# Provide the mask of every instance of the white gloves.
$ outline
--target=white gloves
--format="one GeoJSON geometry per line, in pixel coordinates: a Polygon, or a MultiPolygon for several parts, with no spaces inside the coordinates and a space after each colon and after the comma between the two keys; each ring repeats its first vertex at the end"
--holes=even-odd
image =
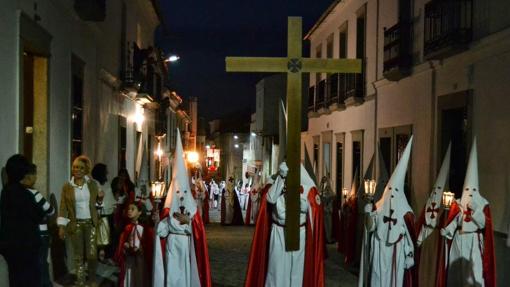
{"type": "Polygon", "coordinates": [[[366,204],[364,208],[364,212],[370,214],[373,210],[373,204],[371,203],[367,203],[369,204],[366,204]]]}
{"type": "Polygon", "coordinates": [[[414,267],[414,258],[412,253],[408,254],[405,258],[405,269],[408,269],[412,267],[413,265],[414,267]]]}
{"type": "Polygon", "coordinates": [[[288,167],[286,163],[287,162],[282,162],[279,166],[279,174],[282,178],[286,178],[286,177],[288,173],[288,167]]]}

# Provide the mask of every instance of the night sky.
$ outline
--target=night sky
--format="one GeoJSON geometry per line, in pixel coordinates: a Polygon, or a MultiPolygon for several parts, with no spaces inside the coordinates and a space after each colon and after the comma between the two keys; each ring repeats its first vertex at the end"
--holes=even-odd
{"type": "MultiPolygon", "coordinates": [[[[305,35],[334,0],[250,0],[206,0],[176,1],[164,0],[160,2],[167,33],[156,32],[156,44],[163,48],[165,52],[177,54],[181,57],[179,61],[170,65],[169,75],[171,88],[184,98],[198,96],[199,116],[210,120],[249,106],[253,112],[255,107],[255,85],[265,74],[245,73],[225,73],[225,56],[286,56],[287,16],[303,16],[303,33],[305,35]]],[[[309,56],[307,43],[304,44],[303,56],[309,56]]]]}

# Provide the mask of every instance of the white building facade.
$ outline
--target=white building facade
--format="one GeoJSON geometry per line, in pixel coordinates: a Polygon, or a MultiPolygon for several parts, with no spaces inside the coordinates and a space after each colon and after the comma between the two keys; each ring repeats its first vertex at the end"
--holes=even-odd
{"type": "MultiPolygon", "coordinates": [[[[37,188],[47,195],[54,194],[59,201],[61,185],[69,179],[72,159],[79,154],[87,155],[93,163],[101,162],[106,164],[110,173],[109,178],[113,178],[119,168],[126,168],[133,179],[152,180],[156,178],[154,150],[157,146],[157,136],[176,126],[176,121],[168,119],[161,128],[156,115],[162,99],[165,73],[161,52],[154,47],[154,32],[160,21],[157,1],[138,0],[134,1],[59,1],[9,1],[2,4],[0,15],[0,61],[3,67],[0,72],[1,113],[0,161],[3,166],[8,157],[16,153],[23,153],[37,164],[39,174],[37,188]]],[[[175,118],[175,112],[168,112],[166,116],[175,118]]]]}
{"type": "Polygon", "coordinates": [[[503,237],[507,235],[510,222],[509,178],[510,138],[510,116],[506,111],[510,105],[508,76],[510,72],[510,21],[502,13],[510,10],[510,3],[501,0],[417,1],[379,1],[348,0],[334,2],[312,29],[306,37],[311,43],[311,57],[324,58],[359,58],[363,60],[363,73],[359,75],[310,75],[309,130],[302,134],[302,144],[307,147],[319,177],[330,173],[334,189],[339,192],[344,187],[350,187],[356,168],[365,171],[377,145],[380,146],[387,168],[392,171],[409,136],[414,135],[412,158],[407,179],[409,200],[416,214],[425,203],[449,142],[453,144],[452,165],[450,172],[450,189],[460,198],[469,149],[475,135],[478,143],[479,171],[481,194],[490,201],[497,244],[498,283],[509,277],[503,271],[503,266],[508,263],[508,249],[503,246],[503,237]]]}

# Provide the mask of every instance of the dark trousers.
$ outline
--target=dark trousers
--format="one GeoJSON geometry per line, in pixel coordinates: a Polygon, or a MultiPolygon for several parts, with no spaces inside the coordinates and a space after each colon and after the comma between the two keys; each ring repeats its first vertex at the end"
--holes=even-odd
{"type": "Polygon", "coordinates": [[[11,247],[4,251],[4,253],[8,266],[10,287],[41,286],[41,270],[39,258],[39,254],[40,250],[39,247],[34,248],[30,246],[25,246],[17,248],[11,247]]]}
{"type": "Polygon", "coordinates": [[[52,283],[50,279],[49,268],[48,259],[47,261],[49,250],[49,236],[45,235],[41,236],[41,242],[42,242],[40,250],[40,259],[41,281],[41,286],[44,287],[53,287],[52,283]]]}

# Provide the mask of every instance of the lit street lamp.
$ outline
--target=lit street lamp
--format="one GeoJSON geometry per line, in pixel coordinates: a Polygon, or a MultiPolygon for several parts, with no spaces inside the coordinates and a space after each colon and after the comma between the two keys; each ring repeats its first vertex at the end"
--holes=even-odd
{"type": "Polygon", "coordinates": [[[364,190],[366,198],[371,202],[373,201],[373,198],[375,194],[377,182],[373,179],[370,180],[368,179],[364,181],[364,184],[365,190],[364,190]]]}
{"type": "Polygon", "coordinates": [[[455,199],[455,195],[453,192],[445,191],[442,196],[442,203],[445,209],[445,210],[449,210],[455,199]]]}
{"type": "Polygon", "coordinates": [[[165,62],[175,62],[179,60],[180,58],[179,56],[175,55],[170,55],[166,60],[165,58],[165,62]]]}

